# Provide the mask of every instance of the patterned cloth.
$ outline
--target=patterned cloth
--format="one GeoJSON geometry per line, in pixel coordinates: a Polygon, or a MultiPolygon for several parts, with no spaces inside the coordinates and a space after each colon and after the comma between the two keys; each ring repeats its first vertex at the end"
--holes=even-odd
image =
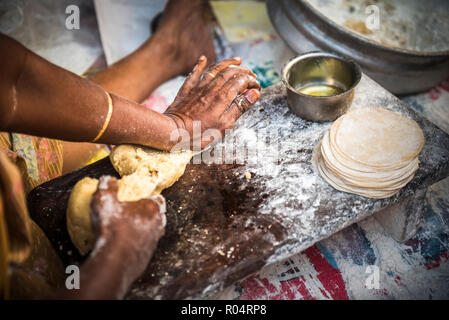
{"type": "MultiPolygon", "coordinates": [[[[40,228],[30,218],[26,207],[25,192],[22,180],[22,175],[17,168],[9,159],[13,158],[16,163],[25,162],[24,158],[20,157],[14,158],[15,153],[2,149],[0,153],[0,299],[18,299],[45,298],[50,296],[56,288],[63,283],[64,275],[62,264],[48,239],[40,228]]],[[[20,167],[25,168],[25,163],[20,167]]]]}
{"type": "Polygon", "coordinates": [[[0,132],[0,298],[7,299],[23,299],[46,298],[50,296],[56,288],[62,284],[64,274],[62,264],[51,244],[43,232],[31,219],[28,214],[25,195],[35,187],[49,180],[60,176],[62,172],[62,143],[56,140],[30,136],[22,134],[0,132]]]}
{"type": "Polygon", "coordinates": [[[62,142],[58,140],[30,136],[22,134],[0,132],[0,148],[7,149],[13,153],[8,152],[8,156],[16,164],[19,157],[24,160],[25,165],[19,165],[25,185],[26,192],[30,191],[37,186],[45,182],[61,175],[63,162],[62,151],[62,142]]]}

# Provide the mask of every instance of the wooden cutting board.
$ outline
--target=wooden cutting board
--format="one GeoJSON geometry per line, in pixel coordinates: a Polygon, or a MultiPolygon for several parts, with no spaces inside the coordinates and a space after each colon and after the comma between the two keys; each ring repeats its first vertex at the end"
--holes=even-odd
{"type": "MultiPolygon", "coordinates": [[[[201,298],[220,290],[267,264],[280,261],[309,247],[315,243],[360,220],[404,199],[449,175],[449,136],[428,121],[411,110],[398,99],[364,75],[358,87],[351,108],[375,105],[403,114],[416,120],[423,130],[426,141],[420,157],[420,167],[414,179],[396,195],[388,199],[376,200],[346,193],[335,190],[320,178],[313,169],[311,159],[313,149],[331,123],[319,124],[305,121],[293,115],[288,108],[284,89],[281,84],[265,89],[259,102],[239,119],[234,130],[226,137],[226,143],[215,145],[213,155],[224,145],[228,146],[235,139],[236,151],[247,145],[246,160],[239,164],[241,152],[229,154],[230,164],[189,164],[183,177],[163,194],[167,200],[167,222],[166,233],[159,243],[158,248],[146,271],[133,285],[126,297],[133,299],[164,299],[201,298]]],[[[29,193],[28,204],[32,216],[47,234],[65,263],[81,263],[83,259],[79,256],[70,241],[65,226],[65,213],[70,190],[76,182],[86,176],[97,178],[104,174],[117,175],[107,158],[87,167],[44,184],[29,193]]]]}

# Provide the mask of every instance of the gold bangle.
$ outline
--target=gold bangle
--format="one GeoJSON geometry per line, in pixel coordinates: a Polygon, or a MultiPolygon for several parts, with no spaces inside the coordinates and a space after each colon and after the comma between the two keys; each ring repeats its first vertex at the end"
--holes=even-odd
{"type": "Polygon", "coordinates": [[[113,110],[113,106],[111,97],[109,93],[105,91],[108,101],[108,112],[104,123],[102,128],[98,134],[92,141],[93,142],[95,142],[101,138],[108,126],[112,115],[113,110]]]}

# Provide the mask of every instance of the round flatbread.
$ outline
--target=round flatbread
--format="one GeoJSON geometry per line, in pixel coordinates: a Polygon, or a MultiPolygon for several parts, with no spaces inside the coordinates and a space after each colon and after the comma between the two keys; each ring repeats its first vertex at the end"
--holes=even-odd
{"type": "Polygon", "coordinates": [[[373,198],[386,198],[395,194],[412,180],[419,167],[418,155],[424,145],[424,135],[416,122],[393,112],[377,107],[366,107],[354,110],[336,120],[329,131],[325,133],[321,141],[315,148],[312,159],[313,165],[322,178],[337,190],[373,198]]]}
{"type": "Polygon", "coordinates": [[[349,193],[377,199],[387,198],[397,193],[400,190],[379,190],[367,188],[365,189],[346,185],[342,180],[336,177],[325,169],[323,165],[323,159],[321,155],[319,145],[315,149],[313,153],[312,159],[312,163],[315,169],[320,175],[324,180],[337,190],[349,193]]]}
{"type": "Polygon", "coordinates": [[[365,107],[363,108],[358,108],[341,117],[334,125],[331,130],[331,137],[333,146],[342,157],[346,157],[355,162],[372,167],[389,168],[393,169],[400,168],[413,159],[418,155],[422,148],[424,143],[424,136],[422,131],[416,122],[401,115],[378,107],[365,107]]]}
{"type": "Polygon", "coordinates": [[[383,171],[379,171],[376,169],[371,168],[371,170],[361,171],[355,170],[348,166],[343,165],[334,155],[329,145],[329,134],[326,133],[321,142],[321,155],[325,161],[326,169],[350,184],[374,188],[394,188],[402,184],[405,180],[409,180],[410,175],[415,173],[419,166],[419,162],[416,158],[409,162],[407,166],[399,170],[383,171]]]}
{"type": "Polygon", "coordinates": [[[364,172],[373,172],[374,169],[378,173],[382,172],[386,172],[387,174],[392,171],[403,169],[410,165],[413,160],[407,161],[402,162],[391,165],[375,166],[371,166],[352,159],[348,156],[343,153],[336,145],[336,130],[339,126],[342,119],[342,116],[334,123],[329,132],[329,149],[342,165],[357,171],[364,172]]]}

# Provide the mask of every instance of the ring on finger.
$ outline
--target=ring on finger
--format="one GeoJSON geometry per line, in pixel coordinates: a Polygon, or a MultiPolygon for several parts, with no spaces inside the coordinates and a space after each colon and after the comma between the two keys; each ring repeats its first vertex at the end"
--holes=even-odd
{"type": "Polygon", "coordinates": [[[236,104],[239,110],[242,111],[243,109],[243,104],[244,100],[243,102],[244,99],[242,97],[238,97],[237,100],[236,104]]]}
{"type": "Polygon", "coordinates": [[[213,78],[215,78],[215,75],[211,72],[206,72],[206,74],[208,74],[213,78]]]}

